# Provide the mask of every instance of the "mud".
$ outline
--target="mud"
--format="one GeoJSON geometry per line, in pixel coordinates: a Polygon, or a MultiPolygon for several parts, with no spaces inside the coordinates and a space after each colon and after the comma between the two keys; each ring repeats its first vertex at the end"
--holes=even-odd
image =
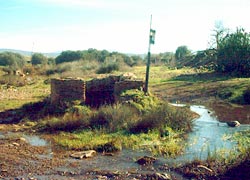
{"type": "MultiPolygon", "coordinates": [[[[27,135],[23,135],[19,132],[1,132],[0,137],[0,179],[39,179],[43,180],[52,179],[151,179],[166,174],[171,174],[171,179],[185,179],[180,175],[176,174],[175,172],[171,172],[171,169],[167,165],[160,163],[152,164],[148,166],[142,166],[136,163],[136,159],[144,154],[143,152],[125,151],[121,152],[112,156],[105,156],[99,153],[96,157],[88,159],[78,159],[70,158],[70,154],[74,152],[61,149],[49,142],[39,138],[38,136],[27,135]]],[[[5,127],[6,130],[9,127],[5,127]]]]}

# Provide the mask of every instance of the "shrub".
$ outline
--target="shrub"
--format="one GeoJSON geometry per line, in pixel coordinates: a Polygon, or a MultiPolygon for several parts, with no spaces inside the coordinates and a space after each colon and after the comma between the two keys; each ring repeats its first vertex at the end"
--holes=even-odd
{"type": "Polygon", "coordinates": [[[113,140],[113,141],[102,144],[99,144],[94,147],[94,149],[98,152],[103,152],[110,153],[120,151],[122,148],[121,142],[118,140],[113,140]]]}
{"type": "Polygon", "coordinates": [[[92,116],[90,124],[91,124],[91,127],[96,128],[104,128],[108,131],[111,132],[115,132],[121,130],[127,130],[128,128],[132,123],[134,121],[138,118],[135,117],[137,116],[136,112],[133,112],[133,109],[130,107],[126,105],[118,104],[116,104],[112,106],[111,105],[107,106],[103,106],[99,108],[98,112],[97,112],[92,116]]]}
{"type": "Polygon", "coordinates": [[[32,65],[37,65],[41,64],[44,65],[48,63],[48,58],[41,53],[34,53],[31,58],[31,61],[32,65]]]}
{"type": "Polygon", "coordinates": [[[0,77],[0,84],[7,84],[9,86],[14,86],[19,87],[27,85],[28,82],[25,77],[22,77],[14,75],[4,75],[0,77]]]}
{"type": "Polygon", "coordinates": [[[52,132],[61,131],[71,132],[76,130],[87,126],[88,124],[84,118],[84,120],[76,118],[71,118],[68,116],[66,116],[62,118],[57,118],[55,117],[46,121],[46,123],[42,126],[44,127],[40,127],[40,131],[52,132]]]}
{"type": "Polygon", "coordinates": [[[221,39],[218,45],[217,56],[217,71],[222,72],[228,73],[233,75],[244,76],[250,76],[249,69],[250,71],[250,58],[249,60],[250,54],[250,34],[244,31],[244,29],[237,29],[235,33],[231,33],[226,35],[225,37],[221,39]]]}
{"type": "Polygon", "coordinates": [[[244,104],[250,104],[250,86],[248,89],[243,92],[243,98],[244,104]]]}
{"type": "Polygon", "coordinates": [[[162,130],[166,127],[169,127],[175,130],[181,130],[190,131],[191,129],[192,124],[191,120],[192,118],[191,113],[189,109],[185,107],[174,107],[165,103],[164,103],[157,106],[145,114],[140,121],[139,121],[132,127],[130,129],[131,132],[134,133],[148,132],[149,130],[156,129],[162,130]]]}
{"type": "Polygon", "coordinates": [[[8,66],[12,71],[17,70],[21,68],[25,65],[25,57],[20,54],[11,52],[2,52],[4,53],[0,53],[0,65],[3,66],[8,66]]]}
{"type": "Polygon", "coordinates": [[[105,63],[100,66],[96,73],[99,74],[101,74],[110,73],[114,71],[118,71],[119,69],[119,64],[117,62],[114,62],[110,63],[105,63]]]}
{"type": "Polygon", "coordinates": [[[21,107],[21,111],[25,114],[25,117],[29,119],[34,121],[36,120],[43,119],[49,116],[59,116],[64,114],[66,109],[65,106],[56,105],[58,106],[56,106],[51,104],[49,98],[45,98],[44,100],[36,102],[29,103],[24,105],[21,107]]]}

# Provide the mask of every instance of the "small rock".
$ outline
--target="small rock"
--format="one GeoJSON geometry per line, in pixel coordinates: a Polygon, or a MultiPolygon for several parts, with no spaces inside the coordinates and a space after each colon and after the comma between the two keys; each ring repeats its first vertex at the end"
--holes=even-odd
{"type": "Polygon", "coordinates": [[[154,161],[156,161],[156,158],[149,156],[145,156],[141,158],[136,161],[138,164],[143,165],[153,164],[154,161]]]}
{"type": "Polygon", "coordinates": [[[15,142],[11,144],[14,146],[19,147],[20,145],[21,144],[15,142]]]}
{"type": "Polygon", "coordinates": [[[110,153],[104,152],[103,155],[106,156],[114,156],[114,153],[110,153]]]}
{"type": "Polygon", "coordinates": [[[237,121],[233,121],[229,122],[226,122],[228,126],[232,127],[236,127],[240,126],[240,123],[237,121]]]}
{"type": "Polygon", "coordinates": [[[107,180],[108,179],[107,176],[102,176],[100,175],[96,177],[97,179],[98,180],[107,180]]]}
{"type": "Polygon", "coordinates": [[[83,151],[74,153],[69,156],[75,158],[77,159],[88,158],[94,157],[96,155],[96,151],[94,150],[90,150],[86,151],[83,151]]]}
{"type": "Polygon", "coordinates": [[[38,180],[36,178],[30,177],[29,176],[29,180],[38,180]]]}
{"type": "Polygon", "coordinates": [[[28,141],[24,138],[22,137],[21,136],[18,140],[22,142],[26,142],[28,141]]]}
{"type": "Polygon", "coordinates": [[[171,180],[171,178],[168,174],[164,173],[156,173],[152,175],[151,174],[151,178],[159,180],[171,180]]]}

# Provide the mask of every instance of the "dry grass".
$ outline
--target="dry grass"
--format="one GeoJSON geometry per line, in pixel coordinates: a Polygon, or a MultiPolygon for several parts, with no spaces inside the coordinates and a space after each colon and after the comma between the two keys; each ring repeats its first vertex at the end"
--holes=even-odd
{"type": "Polygon", "coordinates": [[[44,83],[44,79],[42,78],[37,78],[35,77],[34,83],[24,86],[20,87],[16,87],[12,86],[8,87],[6,85],[2,85],[0,91],[0,111],[4,111],[10,109],[16,109],[27,103],[40,101],[40,100],[45,98],[45,97],[49,96],[50,92],[50,85],[44,83]]]}

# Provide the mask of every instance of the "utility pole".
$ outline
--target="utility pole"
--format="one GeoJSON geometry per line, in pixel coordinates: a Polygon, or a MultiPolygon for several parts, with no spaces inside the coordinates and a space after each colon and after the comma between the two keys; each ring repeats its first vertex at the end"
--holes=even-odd
{"type": "Polygon", "coordinates": [[[155,33],[156,31],[152,29],[151,30],[152,20],[152,16],[151,14],[150,22],[150,26],[149,41],[148,53],[146,72],[146,78],[144,92],[146,94],[148,94],[148,88],[149,78],[150,62],[150,58],[151,54],[150,52],[151,44],[154,44],[155,42],[155,33]]]}

